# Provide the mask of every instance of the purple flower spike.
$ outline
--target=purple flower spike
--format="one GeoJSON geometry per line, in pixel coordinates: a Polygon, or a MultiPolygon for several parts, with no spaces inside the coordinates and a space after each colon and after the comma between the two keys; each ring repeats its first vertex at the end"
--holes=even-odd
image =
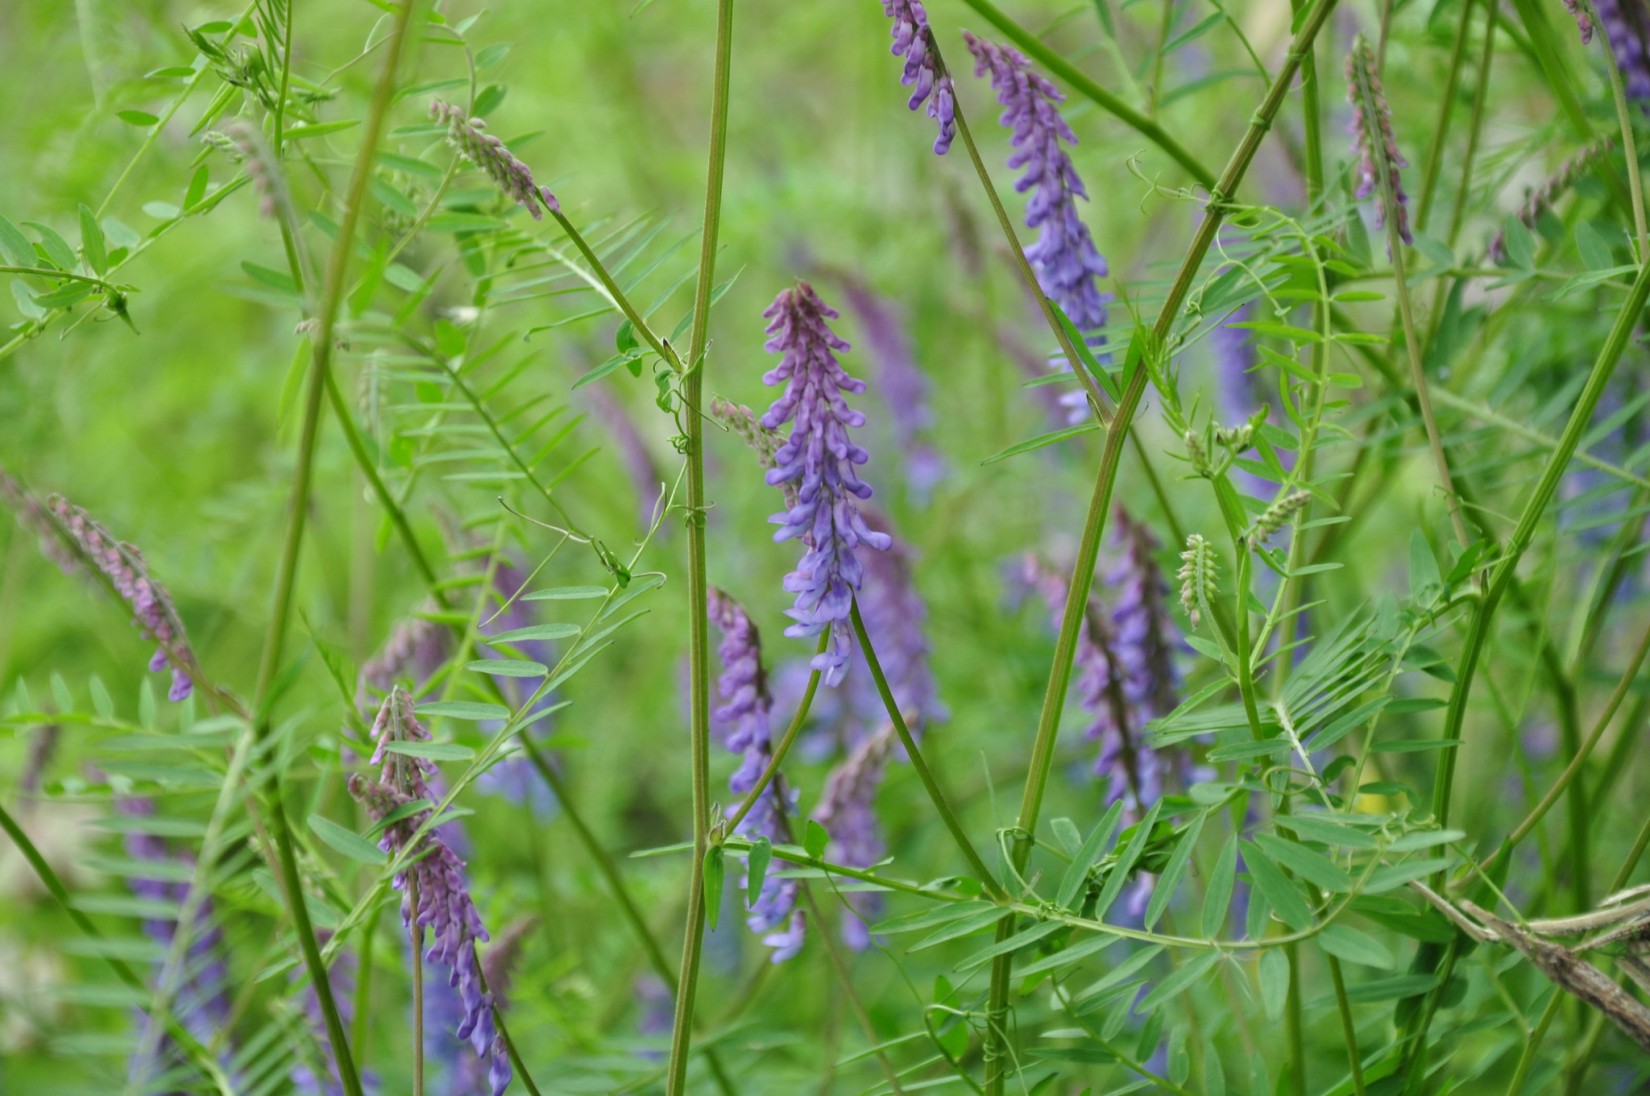
{"type": "Polygon", "coordinates": [[[1398,169],[1409,166],[1397,148],[1392,126],[1391,114],[1377,70],[1374,50],[1360,34],[1347,58],[1348,99],[1355,113],[1349,128],[1353,136],[1353,149],[1359,156],[1357,198],[1361,200],[1376,195],[1376,225],[1383,228],[1389,215],[1393,218],[1400,238],[1405,244],[1413,244],[1407,211],[1407,196],[1402,186],[1398,169]],[[1389,175],[1394,207],[1388,210],[1386,198],[1380,187],[1381,173],[1389,175]]]}
{"type": "Polygon", "coordinates": [[[937,121],[939,131],[933,146],[935,154],[945,155],[955,135],[955,94],[951,77],[943,70],[922,0],[883,0],[884,14],[893,20],[891,53],[906,60],[900,83],[913,89],[907,108],[914,111],[927,100],[927,115],[937,121]]]}
{"type": "MultiPolygon", "coordinates": [[[[857,748],[829,774],[821,803],[812,816],[831,833],[830,856],[834,861],[852,867],[867,867],[878,862],[885,853],[885,844],[874,808],[875,797],[896,739],[891,723],[875,734],[865,738],[857,748]]],[[[867,923],[880,907],[880,896],[870,892],[853,892],[846,897],[857,916],[843,920],[842,935],[845,943],[857,951],[868,947],[871,939],[867,923]]]]}
{"type": "MultiPolygon", "coordinates": [[[[425,809],[386,825],[379,842],[380,849],[393,856],[408,852],[418,859],[394,878],[393,886],[403,894],[402,917],[404,926],[429,927],[432,941],[424,958],[449,971],[448,985],[457,989],[463,1012],[455,1035],[469,1041],[477,1056],[487,1059],[494,1096],[501,1095],[512,1076],[507,1051],[493,1023],[494,996],[484,989],[475,946],[490,939],[474,905],[464,874],[464,863],[438,832],[427,832],[414,844],[412,837],[429,811],[425,809]]],[[[432,762],[387,750],[390,742],[427,741],[429,736],[417,719],[412,699],[402,689],[394,688],[381,709],[373,729],[378,745],[371,762],[382,765],[380,780],[370,780],[357,773],[349,779],[349,791],[377,822],[401,807],[418,799],[435,799],[427,781],[438,773],[432,762]]]]}
{"type": "MultiPolygon", "coordinates": [[[[919,734],[926,723],[946,719],[946,710],[939,701],[930,663],[930,648],[926,633],[927,608],[914,582],[913,554],[907,545],[899,541],[886,552],[870,557],[866,564],[864,589],[860,599],[862,615],[890,691],[914,734],[919,734]]],[[[862,664],[853,669],[848,688],[854,710],[869,727],[880,726],[887,718],[886,708],[867,666],[862,664]]],[[[873,507],[865,513],[870,527],[883,533],[891,530],[887,517],[873,507]]]]}
{"type": "Polygon", "coordinates": [[[872,489],[860,480],[855,467],[869,460],[866,451],[849,440],[848,429],[864,425],[864,416],[848,407],[843,393],[862,393],[865,384],[847,375],[834,355],[849,348],[825,323],[840,314],[823,303],[805,281],[795,287],[781,292],[763,316],[768,319],[766,350],[783,355],[780,364],[763,377],[768,386],[786,385],[785,391],[761,419],[762,426],[772,431],[794,420],[792,432],[777,452],[766,480],[772,486],[796,483],[797,504],[771,519],[781,526],[774,540],[800,539],[807,549],[796,570],[785,578],[785,589],[797,595],[794,607],[786,612],[796,621],[784,634],[795,637],[813,637],[829,630],[830,643],[812,662],[831,687],[841,682],[852,653],[851,605],[864,573],[855,551],[862,543],[881,552],[891,546],[891,538],[867,527],[854,501],[870,498],[872,489]]]}
{"type": "Polygon", "coordinates": [[[505,194],[524,206],[535,220],[542,220],[542,207],[560,213],[559,203],[548,187],[537,186],[530,167],[514,157],[500,138],[487,132],[484,119],[467,117],[463,108],[437,100],[432,101],[430,111],[431,118],[447,127],[447,141],[465,158],[486,172],[505,194]]]}
{"type": "Polygon", "coordinates": [[[1578,0],[1563,0],[1564,6],[1569,13],[1577,22],[1580,39],[1583,45],[1589,44],[1592,40],[1595,28],[1590,14],[1586,7],[1578,0]]]}
{"type": "MultiPolygon", "coordinates": [[[[1594,0],[1594,7],[1624,81],[1626,97],[1635,100],[1650,100],[1650,11],[1641,0],[1594,0]]],[[[1583,25],[1583,42],[1588,40],[1588,28],[1583,25]]]]}
{"type": "Polygon", "coordinates": [[[170,666],[172,679],[168,697],[176,703],[190,697],[194,685],[189,672],[195,661],[184,628],[166,589],[150,577],[144,557],[136,546],[117,541],[84,510],[55,495],[47,501],[47,511],[72,549],[98,570],[133,611],[135,624],[143,635],[159,644],[148,668],[157,672],[170,666]]]}
{"type": "MultiPolygon", "coordinates": [[[[723,669],[717,688],[725,703],[715,710],[715,720],[727,727],[726,748],[741,755],[741,763],[729,781],[730,790],[741,799],[752,790],[772,759],[770,721],[772,702],[762,664],[759,633],[743,608],[719,588],[709,590],[709,618],[723,636],[718,652],[723,669]]],[[[768,874],[748,914],[747,923],[752,932],[765,933],[787,923],[795,909],[797,882],[768,874]]],[[[736,831],[746,836],[764,836],[776,844],[789,838],[785,818],[789,810],[777,774],[753,804],[736,831]]],[[[794,955],[801,945],[800,937],[792,941],[788,935],[776,947],[772,960],[775,964],[794,955]]]]}
{"type": "Polygon", "coordinates": [[[1033,191],[1027,205],[1026,225],[1040,231],[1038,240],[1025,250],[1045,293],[1063,309],[1076,328],[1088,336],[1106,325],[1108,296],[1097,287],[1096,279],[1108,275],[1107,263],[1094,246],[1089,230],[1078,215],[1076,199],[1089,197],[1062,143],[1076,144],[1077,138],[1056,108],[1065,98],[1051,82],[1030,70],[1030,60],[1012,48],[1000,46],[965,32],[965,39],[976,60],[975,76],[988,76],[1004,110],[999,122],[1013,131],[1011,143],[1017,151],[1008,159],[1009,168],[1024,169],[1015,189],[1019,192],[1033,191]]]}

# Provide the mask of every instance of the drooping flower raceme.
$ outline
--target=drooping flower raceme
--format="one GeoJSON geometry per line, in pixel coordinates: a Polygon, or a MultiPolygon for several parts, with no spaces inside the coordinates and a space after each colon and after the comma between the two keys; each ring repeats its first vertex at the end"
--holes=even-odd
{"type": "MultiPolygon", "coordinates": [[[[429,928],[433,938],[424,958],[449,972],[448,985],[458,990],[463,1013],[454,1033],[469,1041],[477,1056],[486,1059],[494,1096],[501,1096],[513,1076],[506,1048],[494,1025],[494,997],[483,988],[475,945],[489,938],[476,909],[464,875],[464,863],[437,831],[426,833],[414,843],[414,833],[429,812],[425,809],[392,822],[383,829],[378,846],[390,856],[408,853],[418,859],[394,878],[393,886],[403,894],[402,917],[405,927],[429,928]]],[[[352,774],[348,788],[376,822],[417,799],[435,799],[428,782],[438,775],[433,762],[387,749],[392,742],[428,741],[429,735],[418,721],[411,697],[397,686],[385,701],[372,730],[379,746],[370,761],[381,766],[378,780],[352,774]]]]}
{"type": "MultiPolygon", "coordinates": [[[[742,800],[754,787],[772,759],[770,716],[772,704],[762,663],[759,633],[743,608],[719,588],[709,590],[709,618],[723,636],[718,651],[722,669],[717,688],[724,703],[716,709],[715,719],[727,728],[726,747],[741,756],[741,763],[728,782],[730,790],[742,800]]],[[[797,881],[767,874],[746,918],[752,932],[767,933],[801,916],[796,909],[797,881]]],[[[749,836],[764,836],[776,844],[788,839],[784,819],[789,807],[777,773],[740,823],[737,832],[749,836]]],[[[778,963],[794,955],[801,944],[800,923],[763,940],[776,948],[771,960],[778,963]]]]}
{"type": "Polygon", "coordinates": [[[168,591],[149,575],[147,564],[137,546],[120,542],[85,512],[56,494],[47,501],[46,508],[75,553],[85,559],[102,574],[134,613],[134,623],[144,636],[159,644],[148,666],[152,672],[171,667],[169,698],[176,703],[190,696],[194,687],[189,671],[195,661],[186,634],[168,591]]]}
{"type": "MultiPolygon", "coordinates": [[[[822,799],[813,816],[831,835],[829,854],[834,861],[852,867],[867,867],[881,860],[886,847],[873,803],[896,739],[891,723],[877,733],[866,737],[828,776],[822,799]]],[[[871,939],[867,923],[880,907],[880,895],[873,892],[852,892],[845,897],[857,916],[844,918],[841,931],[844,942],[857,951],[868,947],[871,939]]]]}
{"type": "Polygon", "coordinates": [[[923,3],[919,0],[882,0],[885,13],[893,22],[891,52],[905,60],[900,83],[913,89],[907,106],[914,111],[926,101],[928,105],[927,114],[938,122],[938,134],[932,148],[937,155],[945,155],[955,135],[955,91],[950,75],[943,71],[923,3]]]}
{"type": "Polygon", "coordinates": [[[537,185],[530,168],[514,156],[499,137],[487,132],[485,120],[467,117],[462,108],[438,99],[431,102],[430,117],[446,127],[448,141],[460,154],[487,173],[505,194],[527,208],[534,220],[542,220],[542,207],[559,213],[559,204],[549,188],[537,185]]]}
{"type": "Polygon", "coordinates": [[[849,348],[825,323],[840,314],[823,303],[805,281],[794,287],[781,292],[766,312],[769,351],[783,355],[780,364],[764,376],[765,384],[786,388],[760,421],[769,431],[791,422],[793,430],[774,456],[776,466],[766,474],[769,485],[796,484],[797,503],[771,519],[781,526],[774,540],[800,539],[807,549],[796,570],[785,578],[785,588],[797,596],[786,635],[807,638],[829,632],[828,646],[812,661],[829,686],[840,683],[852,655],[851,605],[864,573],[856,552],[861,544],[882,552],[892,539],[867,527],[855,502],[871,496],[871,488],[860,480],[856,468],[869,460],[866,451],[851,442],[847,430],[864,425],[864,416],[848,407],[843,393],[863,393],[865,384],[847,375],[834,355],[849,348]]]}
{"type": "Polygon", "coordinates": [[[1391,114],[1377,69],[1374,51],[1366,39],[1360,34],[1347,58],[1348,97],[1354,113],[1349,129],[1353,136],[1353,150],[1359,155],[1357,199],[1376,197],[1376,226],[1383,227],[1391,216],[1399,238],[1406,244],[1413,244],[1407,211],[1407,198],[1398,170],[1409,165],[1398,150],[1392,126],[1391,114]],[[1385,185],[1390,185],[1393,207],[1389,209],[1385,185]],[[1390,181],[1382,184],[1383,174],[1390,181]]]}
{"type": "MultiPolygon", "coordinates": [[[[1100,289],[1097,281],[1109,271],[1078,211],[1077,200],[1089,197],[1062,143],[1073,145],[1078,140],[1058,110],[1065,97],[1051,82],[1031,70],[1030,61],[1017,51],[965,33],[966,42],[976,61],[975,76],[988,76],[1004,110],[999,122],[1012,130],[1011,143],[1016,150],[1007,162],[1010,169],[1023,169],[1015,190],[1030,193],[1024,223],[1039,232],[1039,238],[1024,251],[1045,294],[1060,307],[1091,345],[1099,346],[1107,319],[1109,296],[1100,289]]],[[[1077,421],[1087,414],[1085,397],[1079,389],[1061,401],[1072,408],[1077,421]]]]}

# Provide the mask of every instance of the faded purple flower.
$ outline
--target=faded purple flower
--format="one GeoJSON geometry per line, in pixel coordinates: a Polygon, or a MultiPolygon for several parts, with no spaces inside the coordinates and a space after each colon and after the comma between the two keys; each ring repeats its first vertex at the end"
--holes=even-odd
{"type": "Polygon", "coordinates": [[[976,60],[975,76],[988,76],[1004,110],[999,122],[1013,131],[1011,143],[1016,150],[1007,162],[1010,168],[1024,168],[1015,190],[1032,193],[1027,206],[1026,225],[1041,232],[1037,241],[1025,250],[1045,294],[1061,307],[1076,328],[1092,340],[1107,322],[1107,298],[1095,281],[1109,271],[1077,209],[1076,199],[1089,197],[1062,143],[1075,145],[1077,138],[1057,109],[1065,97],[1049,80],[1031,71],[1029,59],[1010,47],[1000,46],[965,32],[966,44],[976,60]]]}
{"type": "MultiPolygon", "coordinates": [[[[867,737],[828,776],[822,799],[813,816],[830,834],[829,858],[851,867],[867,867],[880,861],[886,848],[874,807],[875,796],[896,740],[891,723],[875,734],[867,737]]],[[[880,895],[873,892],[850,892],[846,897],[856,916],[843,919],[842,935],[845,942],[857,951],[868,947],[871,939],[867,923],[880,909],[880,895]]]]}
{"type": "Polygon", "coordinates": [[[760,425],[772,431],[791,421],[794,429],[775,455],[775,467],[766,474],[769,485],[796,484],[797,504],[771,519],[781,526],[774,540],[800,539],[807,549],[796,570],[785,578],[785,589],[797,595],[794,607],[786,612],[797,622],[786,629],[787,636],[810,637],[829,631],[830,643],[813,661],[829,686],[841,682],[852,652],[851,606],[864,572],[855,550],[862,544],[882,552],[891,545],[890,538],[867,527],[854,501],[870,498],[872,489],[860,480],[855,467],[867,462],[869,454],[849,440],[848,429],[864,425],[864,416],[848,407],[843,393],[863,393],[865,384],[847,375],[834,356],[849,345],[830,331],[825,321],[840,315],[822,302],[805,281],[795,287],[781,292],[766,312],[769,352],[783,354],[780,364],[763,377],[768,386],[785,385],[785,392],[764,415],[760,425]]]}
{"type": "MultiPolygon", "coordinates": [[[[1518,220],[1527,228],[1534,229],[1541,216],[1599,157],[1613,148],[1613,137],[1605,135],[1584,146],[1562,163],[1558,169],[1544,180],[1541,186],[1528,192],[1517,214],[1518,220]]],[[[1491,259],[1498,263],[1504,263],[1509,259],[1506,247],[1506,233],[1504,227],[1492,238],[1487,250],[1491,259]]]]}
{"type": "Polygon", "coordinates": [[[1579,0],[1563,0],[1564,6],[1571,16],[1576,20],[1581,41],[1583,45],[1589,44],[1593,38],[1594,26],[1591,16],[1584,3],[1579,0]]]}
{"type": "Polygon", "coordinates": [[[479,118],[467,118],[464,109],[437,99],[431,102],[430,117],[445,126],[448,141],[460,154],[487,173],[505,194],[524,206],[535,220],[542,220],[541,206],[559,214],[559,204],[549,188],[537,185],[530,168],[512,155],[501,139],[486,131],[486,122],[479,118]]]}
{"type": "Polygon", "coordinates": [[[934,424],[929,399],[929,380],[916,360],[912,340],[896,304],[871,290],[861,281],[849,275],[841,278],[845,300],[864,331],[867,351],[876,370],[877,389],[890,414],[895,442],[904,457],[904,473],[914,495],[924,499],[947,473],[945,458],[922,437],[934,424]]]}
{"type": "MultiPolygon", "coordinates": [[[[230,1015],[229,975],[222,933],[215,920],[210,900],[203,900],[195,906],[183,966],[167,989],[170,995],[169,1011],[183,1029],[205,1046],[211,1044],[216,1034],[228,1027],[230,1015]]],[[[189,867],[192,862],[188,855],[175,852],[164,838],[135,827],[125,834],[124,847],[129,860],[157,865],[156,876],[134,875],[127,880],[135,897],[181,913],[190,896],[190,882],[177,878],[179,866],[189,867]]],[[[137,1042],[140,1052],[130,1065],[133,1079],[154,1079],[180,1062],[182,1053],[170,1036],[153,1032],[154,1018],[145,1012],[140,1018],[144,1029],[137,1042]]],[[[169,950],[179,929],[179,919],[156,910],[142,919],[143,932],[155,943],[169,950]]],[[[147,798],[125,798],[116,803],[120,812],[131,820],[152,817],[155,804],[147,798]]],[[[162,964],[157,963],[151,979],[158,983],[166,973],[162,964]]]]}
{"type": "Polygon", "coordinates": [[[67,544],[100,572],[132,610],[135,624],[144,636],[159,644],[148,666],[152,672],[171,667],[169,698],[176,703],[190,697],[193,687],[190,671],[195,661],[183,626],[167,590],[151,577],[142,554],[136,546],[117,541],[84,511],[56,494],[47,501],[46,508],[67,544]]]}
{"type": "MultiPolygon", "coordinates": [[[[289,1076],[295,1092],[301,1096],[345,1096],[343,1085],[337,1080],[338,1070],[314,984],[306,982],[303,992],[304,1015],[309,1032],[321,1055],[319,1075],[313,1067],[316,1063],[301,1059],[292,1064],[289,1076]]],[[[328,979],[341,1022],[348,1028],[353,1018],[356,959],[354,953],[346,949],[338,953],[328,973],[328,979]]],[[[369,1072],[360,1076],[363,1086],[369,1096],[378,1090],[377,1077],[369,1072]]],[[[317,942],[324,945],[332,934],[326,930],[317,930],[317,942]]],[[[301,979],[304,971],[299,967],[292,972],[293,981],[301,979]]]]}
{"type": "Polygon", "coordinates": [[[60,738],[61,726],[57,724],[48,724],[37,727],[30,735],[23,770],[19,780],[20,791],[26,796],[33,796],[39,793],[47,769],[56,753],[60,738]]]}
{"type": "MultiPolygon", "coordinates": [[[[715,712],[716,720],[727,728],[725,747],[741,756],[741,763],[729,781],[730,790],[742,800],[756,785],[772,758],[770,718],[772,702],[766,683],[758,631],[743,608],[722,590],[713,587],[709,593],[709,617],[723,637],[717,652],[723,668],[717,689],[724,702],[715,712]]],[[[786,922],[796,906],[797,881],[766,874],[759,893],[745,918],[751,931],[764,934],[786,922]]],[[[736,830],[745,836],[763,836],[778,844],[789,836],[785,820],[788,808],[779,775],[775,775],[736,830]]],[[[775,963],[789,956],[775,954],[775,963]]]]}
{"type": "Polygon", "coordinates": [[[632,416],[614,395],[607,385],[591,385],[585,390],[596,424],[605,440],[610,443],[636,491],[642,528],[650,527],[661,496],[661,487],[665,479],[632,416]]]}
{"type": "MultiPolygon", "coordinates": [[[[464,863],[438,832],[425,833],[413,847],[413,835],[430,810],[424,809],[385,825],[378,846],[392,856],[407,852],[418,859],[396,875],[392,885],[403,894],[402,917],[404,926],[431,929],[431,944],[424,958],[449,972],[447,984],[457,990],[463,1011],[454,1033],[461,1039],[468,1040],[476,1055],[487,1060],[494,1096],[502,1094],[512,1075],[507,1052],[494,1024],[492,994],[483,989],[475,945],[488,939],[464,877],[464,863]]],[[[408,693],[395,687],[382,707],[373,729],[378,745],[370,763],[381,765],[379,781],[352,774],[348,789],[377,822],[398,809],[418,799],[436,799],[427,782],[438,774],[433,762],[388,750],[391,743],[425,741],[430,737],[416,718],[416,710],[408,693]]]]}
{"type": "MultiPolygon", "coordinates": [[[[1650,9],[1643,0],[1593,0],[1594,7],[1624,81],[1626,97],[1635,100],[1650,100],[1650,9]]],[[[1588,40],[1587,29],[1583,27],[1583,42],[1588,40]]]]}
{"type": "Polygon", "coordinates": [[[453,649],[452,633],[446,626],[420,616],[413,616],[398,624],[383,647],[361,667],[358,679],[356,702],[364,717],[373,710],[378,696],[387,695],[397,683],[417,689],[434,676],[451,656],[453,649]]]}
{"type": "Polygon", "coordinates": [[[905,63],[900,83],[913,89],[907,107],[913,111],[928,101],[927,115],[938,122],[938,133],[932,150],[942,156],[948,151],[955,133],[955,96],[952,79],[944,72],[922,0],[883,0],[884,14],[893,20],[891,53],[904,58],[905,63]]]}
{"type": "Polygon", "coordinates": [[[58,565],[65,574],[74,574],[82,570],[80,562],[65,546],[63,532],[48,512],[46,506],[23,485],[9,474],[4,467],[0,467],[0,502],[12,511],[20,526],[37,537],[42,554],[58,565]]]}
{"type": "MultiPolygon", "coordinates": [[[[903,542],[896,542],[888,551],[868,557],[860,603],[863,619],[894,700],[916,734],[928,722],[947,716],[939,701],[929,659],[930,649],[926,633],[927,607],[915,586],[912,552],[903,542]]],[[[867,665],[862,660],[854,664],[849,680],[853,709],[866,724],[879,727],[887,718],[886,709],[867,665]]],[[[866,508],[867,526],[882,533],[892,532],[887,517],[874,507],[866,508]]]]}
{"type": "Polygon", "coordinates": [[[1409,165],[1397,148],[1392,125],[1391,114],[1377,68],[1375,54],[1367,39],[1360,35],[1355,41],[1346,61],[1349,101],[1354,111],[1349,130],[1353,135],[1353,149],[1359,156],[1357,198],[1361,200],[1375,195],[1376,227],[1385,226],[1388,215],[1393,218],[1399,238],[1406,244],[1413,244],[1407,211],[1407,195],[1402,186],[1399,169],[1409,165]],[[1390,210],[1380,181],[1383,173],[1389,177],[1394,206],[1390,210]]]}

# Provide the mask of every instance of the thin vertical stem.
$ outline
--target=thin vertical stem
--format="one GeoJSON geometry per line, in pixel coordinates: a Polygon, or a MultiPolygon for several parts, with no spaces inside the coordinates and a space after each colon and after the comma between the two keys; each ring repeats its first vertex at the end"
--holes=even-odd
{"type": "MultiPolygon", "coordinates": [[[[1026,784],[1011,841],[1012,868],[1018,873],[1027,861],[1051,767],[1079,632],[1092,583],[1099,547],[1128,429],[1152,373],[1142,362],[1126,385],[1108,427],[1106,442],[1087,512],[1032,750],[1026,784]]],[[[1166,296],[1152,330],[1148,354],[1161,353],[1225,213],[1225,202],[1235,193],[1294,80],[1302,60],[1335,5],[1335,0],[1317,0],[1293,39],[1284,62],[1210,196],[1205,216],[1166,296]]],[[[987,1009],[986,1090],[989,1096],[1003,1096],[1006,1082],[1004,1034],[1009,989],[1012,976],[1012,954],[994,959],[987,1009]]],[[[999,939],[1007,938],[1007,918],[997,932],[999,939]]]]}
{"type": "Polygon", "coordinates": [[[1446,74],[1446,81],[1440,97],[1438,118],[1429,145],[1417,207],[1416,230],[1425,231],[1432,208],[1432,202],[1441,168],[1443,148],[1447,137],[1458,83],[1466,52],[1469,35],[1470,21],[1474,5],[1473,0],[1463,0],[1451,55],[1446,74]]]}
{"type": "Polygon", "coordinates": [[[412,1026],[411,1050],[413,1058],[412,1096],[424,1096],[424,998],[423,973],[423,927],[418,918],[418,889],[415,875],[409,871],[406,876],[409,904],[413,914],[408,930],[411,954],[412,992],[411,1022],[412,1026]]]}
{"type": "Polygon", "coordinates": [[[708,846],[709,804],[709,630],[706,566],[706,508],[701,401],[721,210],[726,147],[734,0],[719,0],[704,221],[697,283],[692,314],[691,351],[681,383],[686,433],[684,452],[687,463],[687,534],[689,554],[690,679],[690,723],[694,844],[684,937],[667,1077],[667,1096],[680,1096],[684,1093],[706,914],[703,873],[708,846]]]}
{"type": "Polygon", "coordinates": [[[851,604],[852,623],[863,654],[887,713],[911,763],[947,829],[989,895],[995,900],[1006,901],[1009,897],[980,857],[949,804],[933,773],[923,758],[886,680],[855,599],[851,604]]]}
{"type": "MultiPolygon", "coordinates": [[[[346,195],[339,234],[329,263],[303,413],[297,464],[272,609],[258,673],[253,723],[261,744],[267,744],[270,731],[270,692],[281,664],[309,500],[320,409],[330,365],[338,309],[344,293],[355,233],[359,224],[374,156],[393,94],[414,0],[404,0],[396,15],[363,130],[361,143],[346,195]]],[[[265,783],[269,804],[271,834],[277,849],[283,896],[292,915],[298,943],[318,1001],[346,1096],[362,1096],[362,1088],[309,915],[282,796],[280,765],[272,760],[265,783]]]]}

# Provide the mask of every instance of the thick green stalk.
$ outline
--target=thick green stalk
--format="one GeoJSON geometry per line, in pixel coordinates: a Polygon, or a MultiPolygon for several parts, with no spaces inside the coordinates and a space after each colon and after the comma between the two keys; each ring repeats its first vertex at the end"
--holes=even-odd
{"type": "MultiPolygon", "coordinates": [[[[414,0],[405,0],[397,13],[382,68],[374,92],[345,201],[340,230],[330,262],[316,336],[301,429],[298,458],[274,600],[255,689],[254,726],[262,744],[268,741],[270,692],[281,663],[308,506],[321,403],[330,366],[337,315],[377,145],[394,92],[397,73],[414,0]]],[[[304,962],[319,1003],[346,1096],[362,1096],[362,1088],[309,915],[282,797],[280,765],[271,763],[265,790],[269,800],[271,834],[276,846],[282,886],[304,962]]]]}
{"type": "MultiPolygon", "coordinates": [[[[1216,186],[1215,176],[1155,121],[1135,110],[1087,76],[1046,45],[1027,29],[1009,17],[988,0],[963,0],[967,5],[995,26],[1024,52],[1081,94],[1149,140],[1186,169],[1199,184],[1207,188],[1216,186]]],[[[1290,64],[1291,71],[1297,62],[1292,60],[1290,64]]]]}
{"type": "Polygon", "coordinates": [[[698,276],[692,314],[691,350],[681,382],[686,437],[683,451],[687,462],[687,535],[689,555],[690,675],[690,721],[694,848],[667,1082],[668,1096],[684,1094],[706,913],[703,874],[708,845],[709,807],[709,630],[706,567],[706,510],[701,403],[722,198],[726,148],[733,10],[733,0],[719,0],[705,207],[698,276]]]}
{"type": "MultiPolygon", "coordinates": [[[[1098,551],[1129,426],[1143,396],[1151,371],[1142,362],[1128,382],[1113,414],[1084,525],[1029,764],[1029,771],[1011,843],[1012,868],[1017,874],[1027,861],[1051,767],[1078,637],[1093,580],[1098,551]]],[[[1146,354],[1160,353],[1173,328],[1198,270],[1220,227],[1228,198],[1235,193],[1292,84],[1302,59],[1332,10],[1336,0],[1317,0],[1291,43],[1285,62],[1266,94],[1210,196],[1209,206],[1156,319],[1146,354]]],[[[1012,974],[1012,955],[1001,956],[993,961],[987,1016],[986,1089],[989,1096],[1003,1096],[1006,1080],[1004,1040],[1008,993],[1012,974]]],[[[1009,930],[999,926],[998,937],[1003,940],[1009,930]]]]}

